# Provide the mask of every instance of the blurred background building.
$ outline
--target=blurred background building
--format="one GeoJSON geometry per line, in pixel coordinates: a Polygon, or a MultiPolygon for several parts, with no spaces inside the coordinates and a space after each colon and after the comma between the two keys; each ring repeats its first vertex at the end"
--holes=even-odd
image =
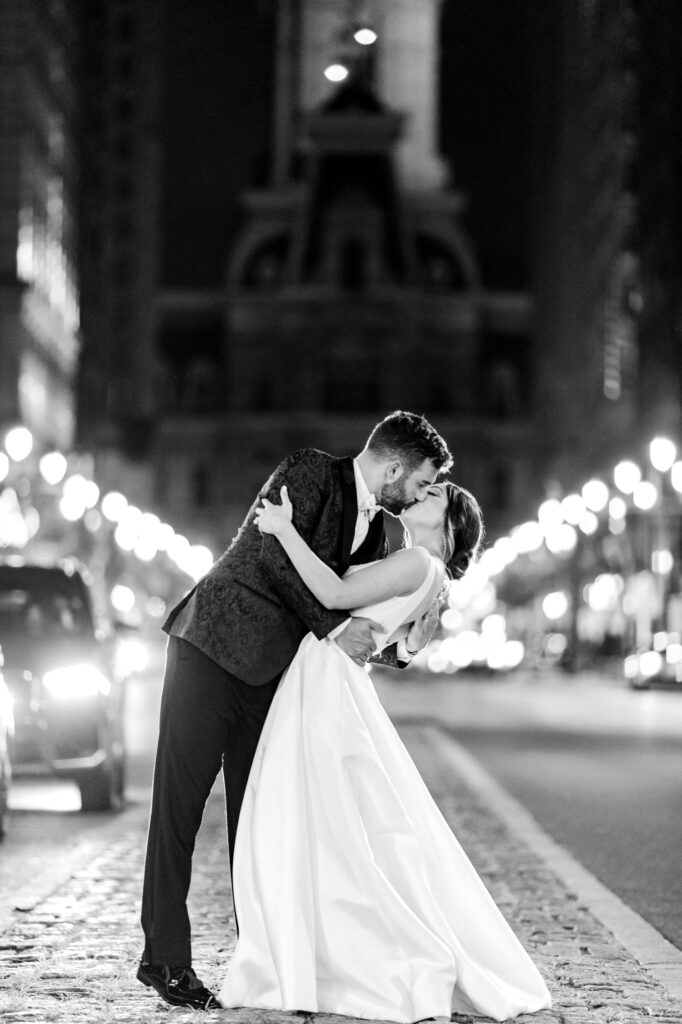
{"type": "Polygon", "coordinates": [[[74,9],[66,4],[9,2],[0,5],[0,421],[6,428],[22,423],[44,447],[70,448],[74,442],[79,336],[79,308],[77,284],[77,240],[79,183],[77,75],[71,56],[77,52],[77,20],[74,9]]]}

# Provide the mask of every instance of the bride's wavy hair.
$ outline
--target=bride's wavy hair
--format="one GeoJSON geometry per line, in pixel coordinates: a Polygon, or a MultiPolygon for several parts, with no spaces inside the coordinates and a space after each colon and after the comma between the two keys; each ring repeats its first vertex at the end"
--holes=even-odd
{"type": "Polygon", "coordinates": [[[450,481],[445,481],[448,500],[444,522],[444,545],[443,558],[450,580],[460,579],[466,572],[472,561],[476,561],[481,551],[485,530],[482,512],[476,498],[466,489],[450,481]]]}
{"type": "MultiPolygon", "coordinates": [[[[447,492],[447,504],[444,519],[444,527],[442,557],[447,571],[442,596],[446,596],[448,583],[462,578],[472,562],[477,560],[481,552],[485,531],[483,516],[477,500],[469,491],[451,481],[441,481],[447,492]]],[[[403,535],[403,547],[409,547],[409,532],[405,529],[403,535]]]]}

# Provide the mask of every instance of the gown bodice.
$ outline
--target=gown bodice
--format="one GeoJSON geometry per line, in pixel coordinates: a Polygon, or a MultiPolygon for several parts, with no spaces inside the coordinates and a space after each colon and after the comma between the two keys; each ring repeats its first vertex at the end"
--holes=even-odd
{"type": "MultiPolygon", "coordinates": [[[[436,561],[431,557],[425,578],[416,590],[408,594],[395,596],[370,605],[364,606],[353,610],[354,616],[372,619],[384,626],[386,632],[378,636],[377,653],[394,642],[400,633],[400,627],[417,619],[429,608],[440,591],[442,584],[436,561]]],[[[345,575],[364,569],[376,562],[350,566],[345,575]]]]}

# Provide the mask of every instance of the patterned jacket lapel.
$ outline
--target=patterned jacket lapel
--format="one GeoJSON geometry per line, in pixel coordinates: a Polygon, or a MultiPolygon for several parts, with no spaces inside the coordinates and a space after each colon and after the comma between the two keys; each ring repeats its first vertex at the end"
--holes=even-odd
{"type": "Polygon", "coordinates": [[[357,492],[352,457],[347,457],[340,460],[341,464],[342,514],[342,530],[341,539],[340,568],[342,574],[350,565],[351,551],[358,511],[357,506],[357,492]]]}

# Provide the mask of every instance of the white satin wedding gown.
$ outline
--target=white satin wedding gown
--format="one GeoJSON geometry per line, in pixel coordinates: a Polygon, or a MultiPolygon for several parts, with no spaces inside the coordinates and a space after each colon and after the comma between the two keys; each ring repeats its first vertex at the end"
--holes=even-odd
{"type": "MultiPolygon", "coordinates": [[[[307,635],[280,683],[267,718],[252,767],[237,830],[233,869],[235,904],[240,930],[238,943],[219,997],[223,1005],[332,1013],[409,1023],[428,1017],[450,1017],[451,1011],[474,1012],[502,1020],[552,1005],[541,975],[501,914],[438,809],[378,699],[367,672],[349,659],[335,644],[307,635]]],[[[440,585],[434,562],[418,591],[357,611],[385,625],[382,647],[389,643],[400,626],[417,618],[430,604],[440,585]]]]}

